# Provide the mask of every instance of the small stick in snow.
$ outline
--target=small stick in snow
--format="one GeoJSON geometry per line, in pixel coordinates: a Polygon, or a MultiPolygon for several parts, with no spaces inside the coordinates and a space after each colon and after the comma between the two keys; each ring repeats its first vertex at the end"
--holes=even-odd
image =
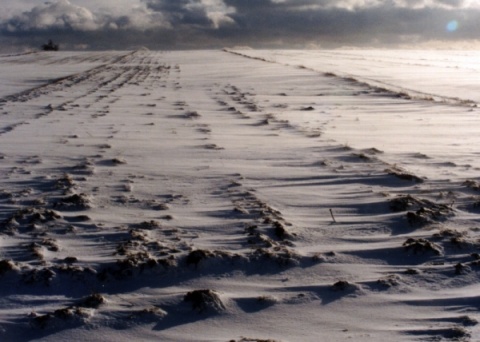
{"type": "Polygon", "coordinates": [[[336,220],[333,214],[333,213],[332,209],[329,209],[333,222],[336,223],[336,220]]]}

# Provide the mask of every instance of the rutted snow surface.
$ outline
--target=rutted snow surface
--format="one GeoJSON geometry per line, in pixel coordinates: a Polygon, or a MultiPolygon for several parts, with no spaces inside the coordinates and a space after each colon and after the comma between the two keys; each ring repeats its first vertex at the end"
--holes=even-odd
{"type": "MultiPolygon", "coordinates": [[[[1,84],[0,163],[0,252],[0,335],[2,340],[169,341],[359,341],[447,339],[478,340],[479,217],[478,146],[476,99],[440,86],[428,92],[415,81],[398,80],[404,66],[385,52],[304,52],[238,51],[67,53],[0,56],[0,75],[9,80],[1,84]],[[336,62],[335,71],[317,58],[323,54],[336,62]],[[378,73],[379,59],[388,64],[378,73]]],[[[437,71],[467,65],[461,54],[444,56],[450,62],[434,63],[432,57],[420,54],[408,58],[408,65],[415,65],[432,84],[445,84],[437,71]]]]}

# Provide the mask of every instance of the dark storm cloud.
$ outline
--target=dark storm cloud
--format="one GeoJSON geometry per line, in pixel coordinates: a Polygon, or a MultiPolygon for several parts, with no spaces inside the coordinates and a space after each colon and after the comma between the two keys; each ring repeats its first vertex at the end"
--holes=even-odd
{"type": "Polygon", "coordinates": [[[287,1],[276,3],[266,0],[256,1],[226,0],[225,3],[237,9],[231,16],[237,25],[233,28],[226,28],[222,33],[227,37],[233,37],[244,45],[250,42],[259,42],[266,44],[277,42],[299,46],[304,42],[318,43],[330,47],[341,45],[389,45],[402,44],[411,39],[416,41],[433,39],[444,40],[475,38],[478,20],[480,13],[478,9],[472,9],[466,10],[461,8],[462,2],[457,2],[455,9],[447,9],[440,2],[428,7],[425,1],[387,1],[369,6],[359,6],[363,1],[351,2],[344,1],[342,6],[334,6],[332,1],[287,1]],[[459,20],[459,32],[447,32],[446,27],[447,23],[454,19],[459,20]]]}
{"type": "Polygon", "coordinates": [[[218,29],[219,27],[233,23],[232,17],[228,16],[236,10],[232,7],[227,6],[223,0],[179,0],[175,1],[167,0],[143,0],[149,10],[162,13],[173,27],[184,26],[193,26],[199,28],[213,28],[218,29]]]}
{"type": "Polygon", "coordinates": [[[157,12],[165,13],[169,21],[174,25],[191,25],[208,26],[209,22],[204,9],[200,7],[192,8],[186,8],[191,2],[187,0],[178,0],[176,1],[150,1],[146,2],[148,8],[157,12]]]}
{"type": "MultiPolygon", "coordinates": [[[[387,46],[432,40],[452,41],[457,40],[476,39],[479,31],[480,6],[475,1],[459,0],[288,0],[137,0],[134,7],[110,12],[106,10],[96,11],[74,4],[74,0],[60,0],[43,4],[2,19],[0,24],[3,41],[35,41],[50,36],[67,41],[72,46],[76,44],[88,45],[93,48],[131,48],[140,44],[154,48],[205,48],[238,45],[248,45],[256,47],[302,47],[309,44],[318,44],[325,47],[333,47],[345,45],[370,46],[387,46]],[[454,20],[458,22],[457,30],[447,31],[447,24],[454,20]]],[[[105,7],[109,3],[113,6],[116,2],[104,0],[105,7]]]]}

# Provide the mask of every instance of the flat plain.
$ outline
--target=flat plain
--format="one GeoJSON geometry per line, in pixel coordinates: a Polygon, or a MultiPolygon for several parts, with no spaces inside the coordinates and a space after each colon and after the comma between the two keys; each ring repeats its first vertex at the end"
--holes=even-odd
{"type": "Polygon", "coordinates": [[[475,54],[412,52],[401,58],[392,51],[151,51],[122,52],[50,52],[0,56],[0,294],[0,339],[4,341],[244,341],[357,341],[478,340],[480,248],[479,123],[475,75],[478,71],[475,54]]]}

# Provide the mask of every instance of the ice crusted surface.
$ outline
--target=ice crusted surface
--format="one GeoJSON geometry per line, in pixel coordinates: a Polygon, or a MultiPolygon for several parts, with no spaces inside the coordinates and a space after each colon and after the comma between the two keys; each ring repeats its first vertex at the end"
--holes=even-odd
{"type": "Polygon", "coordinates": [[[478,92],[478,53],[362,51],[228,51],[142,52],[57,52],[0,57],[0,332],[1,341],[233,341],[238,342],[480,340],[478,324],[480,255],[479,244],[480,184],[478,92]]]}

